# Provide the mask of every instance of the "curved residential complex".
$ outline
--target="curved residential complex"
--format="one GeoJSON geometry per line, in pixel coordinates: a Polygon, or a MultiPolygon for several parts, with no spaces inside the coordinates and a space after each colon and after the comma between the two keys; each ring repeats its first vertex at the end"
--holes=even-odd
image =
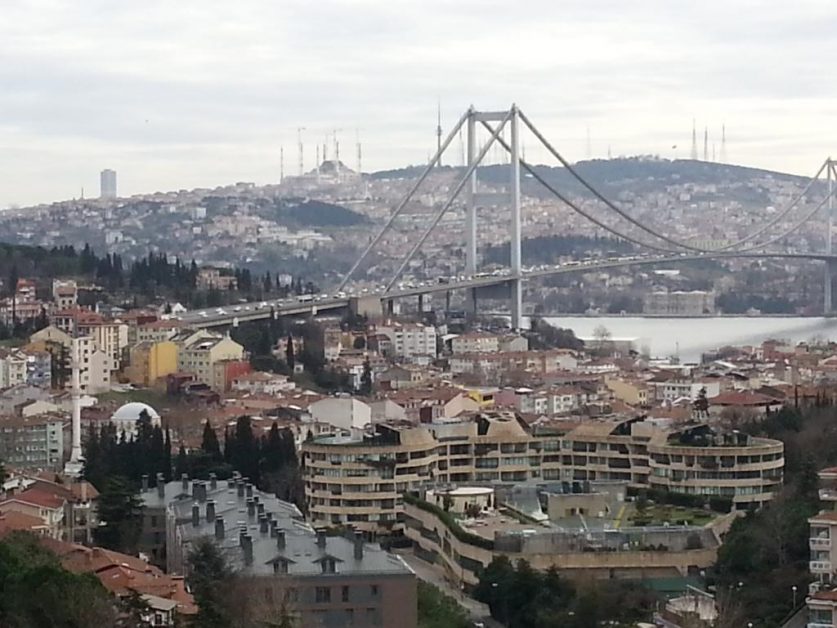
{"type": "Polygon", "coordinates": [[[485,412],[463,421],[415,425],[405,422],[377,423],[369,433],[357,438],[325,437],[302,444],[306,496],[313,523],[323,525],[351,525],[368,533],[390,532],[403,522],[402,492],[427,486],[453,484],[488,485],[559,481],[621,481],[634,489],[655,489],[722,500],[735,510],[755,509],[770,500],[782,482],[784,462],[782,442],[754,437],[738,432],[720,433],[704,423],[672,427],[656,421],[640,419],[618,420],[555,421],[528,426],[512,412],[485,412]]]}

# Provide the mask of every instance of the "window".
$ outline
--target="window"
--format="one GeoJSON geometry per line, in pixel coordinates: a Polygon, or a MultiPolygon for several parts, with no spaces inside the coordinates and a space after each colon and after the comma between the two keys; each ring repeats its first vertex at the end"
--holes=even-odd
{"type": "Polygon", "coordinates": [[[315,592],[315,601],[318,603],[330,603],[331,599],[331,591],[329,587],[316,587],[315,592]]]}
{"type": "Polygon", "coordinates": [[[370,593],[373,598],[376,598],[379,594],[379,586],[375,584],[374,584],[370,586],[370,593]]]}
{"type": "Polygon", "coordinates": [[[342,586],[342,602],[349,602],[349,586],[342,586]]]}

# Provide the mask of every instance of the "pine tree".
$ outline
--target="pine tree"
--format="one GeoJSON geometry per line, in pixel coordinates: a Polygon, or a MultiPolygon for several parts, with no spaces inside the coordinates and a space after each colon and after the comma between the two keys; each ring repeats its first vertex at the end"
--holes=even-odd
{"type": "Polygon", "coordinates": [[[201,448],[203,452],[207,454],[211,458],[213,462],[221,462],[223,458],[220,445],[215,431],[211,426],[209,420],[207,419],[204,426],[201,448]]]}
{"type": "Polygon", "coordinates": [[[363,395],[368,396],[372,394],[373,386],[371,365],[367,357],[363,364],[363,369],[361,377],[360,392],[363,395]]]}

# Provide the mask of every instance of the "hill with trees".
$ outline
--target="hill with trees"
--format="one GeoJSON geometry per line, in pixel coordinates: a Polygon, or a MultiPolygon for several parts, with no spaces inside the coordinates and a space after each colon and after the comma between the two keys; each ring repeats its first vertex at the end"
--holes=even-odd
{"type": "Polygon", "coordinates": [[[281,199],[277,201],[275,206],[276,210],[275,217],[279,223],[298,226],[319,228],[356,226],[367,223],[368,219],[364,215],[339,205],[313,199],[281,199]]]}

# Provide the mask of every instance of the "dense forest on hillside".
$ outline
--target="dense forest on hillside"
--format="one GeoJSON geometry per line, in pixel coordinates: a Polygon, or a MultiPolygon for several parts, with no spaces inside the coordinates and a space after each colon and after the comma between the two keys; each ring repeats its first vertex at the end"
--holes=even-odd
{"type": "MultiPolygon", "coordinates": [[[[632,254],[635,248],[631,243],[613,238],[590,237],[579,235],[564,236],[560,235],[551,235],[524,239],[521,244],[522,256],[525,265],[554,264],[559,256],[570,256],[576,259],[581,259],[598,253],[607,256],[632,254]]],[[[501,245],[490,245],[485,248],[484,261],[488,264],[508,264],[510,257],[510,246],[508,242],[501,245]]]]}
{"type": "Polygon", "coordinates": [[[341,206],[326,202],[313,199],[304,200],[300,199],[282,199],[276,202],[276,212],[274,217],[279,223],[305,227],[343,227],[360,225],[369,222],[367,218],[361,214],[341,206]]]}
{"type": "MultiPolygon", "coordinates": [[[[110,294],[95,292],[90,298],[132,305],[141,305],[160,300],[179,302],[188,307],[214,307],[233,302],[241,298],[249,300],[316,292],[318,287],[297,277],[288,284],[281,283],[278,275],[272,275],[269,271],[257,276],[245,268],[222,269],[221,273],[236,277],[237,290],[201,289],[198,284],[199,269],[194,260],[188,261],[162,253],[152,253],[128,263],[117,254],[98,255],[88,244],[80,251],[71,246],[47,248],[0,243],[0,279],[3,283],[3,295],[10,295],[19,278],[35,280],[41,298],[50,299],[50,283],[53,279],[70,278],[100,286],[108,290],[110,294]]],[[[80,294],[80,303],[87,305],[93,305],[80,294]]]]}

